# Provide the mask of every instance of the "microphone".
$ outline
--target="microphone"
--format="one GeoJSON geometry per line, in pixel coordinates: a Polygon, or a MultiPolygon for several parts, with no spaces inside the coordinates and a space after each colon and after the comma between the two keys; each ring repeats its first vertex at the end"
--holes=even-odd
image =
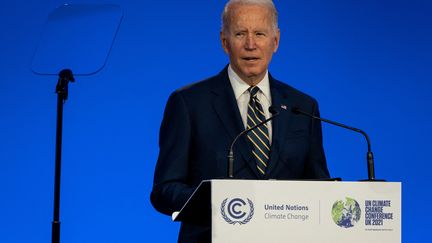
{"type": "Polygon", "coordinates": [[[340,123],[323,118],[314,115],[306,112],[297,107],[294,107],[290,110],[295,114],[299,114],[307,116],[314,119],[318,120],[337,126],[357,132],[362,134],[365,138],[367,143],[368,149],[366,158],[367,160],[368,176],[368,180],[365,181],[384,181],[382,180],[378,180],[375,178],[374,163],[374,159],[373,154],[371,149],[371,145],[369,137],[363,130],[345,125],[340,123]]]}
{"type": "Polygon", "coordinates": [[[227,157],[228,157],[228,177],[232,179],[233,178],[234,178],[233,172],[234,168],[234,157],[233,148],[237,140],[245,134],[263,125],[273,119],[277,116],[279,115],[279,111],[274,107],[270,105],[269,110],[269,111],[272,115],[272,116],[261,122],[249,128],[244,130],[237,135],[231,143],[229,153],[227,157]]]}

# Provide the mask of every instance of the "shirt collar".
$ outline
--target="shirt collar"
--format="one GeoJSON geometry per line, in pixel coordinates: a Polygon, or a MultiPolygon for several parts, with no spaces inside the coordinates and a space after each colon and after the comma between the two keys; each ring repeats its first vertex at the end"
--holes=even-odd
{"type": "MultiPolygon", "coordinates": [[[[238,100],[241,95],[251,86],[248,84],[239,77],[232,68],[230,64],[228,67],[228,76],[235,95],[236,100],[238,100]]],[[[270,87],[268,73],[268,69],[264,77],[256,86],[258,86],[260,90],[268,101],[271,102],[270,87]]]]}

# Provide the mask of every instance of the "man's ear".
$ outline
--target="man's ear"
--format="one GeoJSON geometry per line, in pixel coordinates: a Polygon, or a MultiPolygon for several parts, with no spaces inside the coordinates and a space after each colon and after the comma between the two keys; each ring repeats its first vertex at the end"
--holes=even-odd
{"type": "Polygon", "coordinates": [[[274,52],[275,54],[279,46],[280,40],[280,30],[279,28],[276,32],[274,42],[275,40],[274,50],[274,52]]]}
{"type": "Polygon", "coordinates": [[[229,54],[229,43],[226,37],[224,32],[222,31],[221,30],[220,35],[221,44],[226,54],[229,54]]]}

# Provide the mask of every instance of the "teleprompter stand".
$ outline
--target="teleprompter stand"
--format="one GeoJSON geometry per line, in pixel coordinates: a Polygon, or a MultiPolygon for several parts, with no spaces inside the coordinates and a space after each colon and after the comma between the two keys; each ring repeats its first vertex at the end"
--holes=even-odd
{"type": "Polygon", "coordinates": [[[60,186],[61,168],[62,134],[63,106],[68,97],[68,86],[69,82],[74,82],[74,78],[71,70],[74,70],[74,76],[91,76],[103,69],[107,60],[112,47],[123,16],[120,6],[112,4],[63,4],[52,11],[49,15],[40,40],[34,56],[31,69],[34,74],[45,76],[59,76],[58,82],[56,88],[56,92],[58,96],[57,107],[57,119],[55,165],[54,198],[54,218],[52,222],[52,243],[60,243],[60,186]],[[66,67],[70,69],[63,69],[66,67]]]}
{"type": "Polygon", "coordinates": [[[57,125],[56,132],[55,165],[54,192],[54,214],[52,224],[52,243],[60,243],[60,190],[61,168],[62,137],[63,110],[63,106],[66,101],[68,97],[68,84],[75,81],[73,75],[72,71],[68,69],[63,69],[65,70],[60,71],[57,85],[56,86],[56,92],[58,96],[57,101],[57,125]]]}

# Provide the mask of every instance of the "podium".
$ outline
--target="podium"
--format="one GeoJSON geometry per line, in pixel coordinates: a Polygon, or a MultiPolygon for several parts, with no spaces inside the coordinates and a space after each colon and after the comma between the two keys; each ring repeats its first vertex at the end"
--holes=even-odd
{"type": "Polygon", "coordinates": [[[181,210],[173,214],[173,220],[199,224],[211,224],[212,236],[212,242],[228,243],[233,242],[284,242],[309,243],[313,242],[328,243],[348,242],[357,243],[394,243],[401,242],[401,182],[348,182],[326,181],[287,181],[265,180],[209,180],[202,182],[181,210]]]}

